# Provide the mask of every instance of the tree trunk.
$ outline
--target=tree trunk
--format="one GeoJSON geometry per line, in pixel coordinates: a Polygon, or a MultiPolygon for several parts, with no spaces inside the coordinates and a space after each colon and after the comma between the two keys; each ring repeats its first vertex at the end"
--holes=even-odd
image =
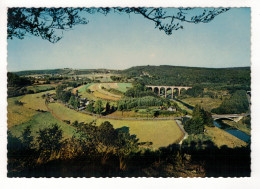
{"type": "Polygon", "coordinates": [[[119,161],[120,165],[120,170],[124,171],[125,169],[126,171],[126,164],[127,164],[125,159],[122,157],[119,158],[120,163],[119,161]]]}

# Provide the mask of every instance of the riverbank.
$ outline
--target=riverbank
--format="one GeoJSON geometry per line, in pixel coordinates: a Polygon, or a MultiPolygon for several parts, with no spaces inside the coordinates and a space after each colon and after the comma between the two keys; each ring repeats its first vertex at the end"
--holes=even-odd
{"type": "Polygon", "coordinates": [[[240,122],[236,122],[228,120],[222,120],[223,124],[229,125],[228,126],[239,130],[247,134],[247,135],[251,135],[251,129],[244,124],[239,121],[240,122]]]}
{"type": "Polygon", "coordinates": [[[247,143],[234,136],[223,130],[217,127],[205,127],[206,131],[205,135],[207,135],[211,137],[213,142],[219,147],[226,145],[228,147],[232,148],[246,146],[247,144],[247,143]]]}

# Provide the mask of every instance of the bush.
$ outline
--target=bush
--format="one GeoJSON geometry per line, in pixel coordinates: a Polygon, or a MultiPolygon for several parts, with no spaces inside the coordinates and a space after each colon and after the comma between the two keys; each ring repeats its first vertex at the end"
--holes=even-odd
{"type": "Polygon", "coordinates": [[[17,105],[22,106],[24,103],[20,101],[16,100],[15,99],[15,103],[14,101],[15,105],[17,105]]]}

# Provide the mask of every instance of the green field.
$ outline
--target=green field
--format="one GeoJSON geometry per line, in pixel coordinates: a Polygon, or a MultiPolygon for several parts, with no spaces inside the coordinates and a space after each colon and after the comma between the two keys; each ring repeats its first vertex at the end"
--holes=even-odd
{"type": "Polygon", "coordinates": [[[116,89],[122,92],[126,92],[128,89],[132,87],[132,83],[117,83],[118,88],[116,89]]]}
{"type": "Polygon", "coordinates": [[[71,137],[73,134],[75,130],[72,126],[70,126],[63,122],[53,117],[51,113],[50,112],[47,112],[43,113],[38,113],[32,117],[31,118],[30,120],[19,125],[16,125],[9,129],[13,135],[17,137],[21,136],[21,135],[23,131],[27,126],[31,126],[32,136],[37,136],[37,132],[41,129],[47,128],[51,126],[53,124],[57,123],[63,131],[63,135],[66,139],[66,137],[71,137]]]}
{"type": "Polygon", "coordinates": [[[174,120],[157,120],[159,121],[149,120],[145,121],[141,120],[119,120],[99,118],[69,109],[62,105],[58,103],[51,103],[48,105],[53,114],[63,120],[69,120],[72,122],[76,120],[80,122],[85,122],[87,123],[95,120],[98,126],[105,121],[109,121],[115,128],[119,128],[124,126],[129,127],[130,133],[135,135],[139,138],[141,142],[149,142],[147,141],[153,142],[152,147],[157,148],[170,145],[170,144],[178,142],[182,139],[183,135],[182,131],[179,128],[174,120]]]}
{"type": "Polygon", "coordinates": [[[78,91],[80,93],[87,91],[85,90],[87,89],[92,85],[95,83],[89,83],[85,85],[84,86],[79,88],[78,91]]]}
{"type": "Polygon", "coordinates": [[[53,89],[55,86],[56,85],[35,85],[26,87],[27,89],[28,90],[32,90],[37,93],[37,92],[41,91],[45,91],[53,89]]]}
{"type": "Polygon", "coordinates": [[[8,128],[10,128],[14,126],[14,125],[18,125],[27,121],[31,119],[37,112],[24,106],[14,104],[16,100],[20,101],[23,96],[18,96],[20,97],[15,97],[9,98],[7,99],[8,103],[7,109],[8,113],[7,115],[8,119],[7,121],[8,125],[8,128]]]}
{"type": "MultiPolygon", "coordinates": [[[[22,97],[20,101],[24,103],[23,107],[29,108],[35,110],[41,110],[46,111],[48,110],[45,104],[45,100],[46,99],[42,98],[42,95],[47,93],[47,92],[43,92],[39,93],[33,94],[28,94],[22,97]]],[[[48,91],[49,94],[50,93],[55,93],[55,92],[53,89],[52,91],[48,91]]]]}

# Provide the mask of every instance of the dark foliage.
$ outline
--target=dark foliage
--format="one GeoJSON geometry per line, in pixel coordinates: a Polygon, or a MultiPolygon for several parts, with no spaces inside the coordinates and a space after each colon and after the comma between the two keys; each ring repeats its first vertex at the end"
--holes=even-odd
{"type": "Polygon", "coordinates": [[[26,86],[31,84],[31,81],[28,79],[23,77],[19,77],[19,76],[13,73],[9,72],[8,71],[7,76],[8,87],[21,87],[26,86]]]}
{"type": "Polygon", "coordinates": [[[139,176],[148,177],[195,177],[199,176],[201,177],[220,176],[227,177],[250,176],[250,146],[231,149],[224,146],[220,148],[216,147],[210,140],[197,141],[193,141],[189,144],[184,142],[181,146],[177,144],[171,145],[167,147],[152,151],[148,149],[141,149],[138,145],[145,145],[145,142],[139,143],[137,137],[129,134],[129,128],[125,126],[115,130],[109,122],[104,122],[97,128],[94,123],[84,124],[75,123],[77,126],[77,134],[71,138],[63,140],[62,132],[57,125],[41,130],[37,139],[39,145],[32,145],[33,138],[29,127],[24,130],[21,139],[15,137],[8,131],[8,177],[110,177],[114,176],[127,177],[135,177],[139,176]]]}
{"type": "Polygon", "coordinates": [[[248,111],[249,109],[249,103],[247,97],[246,91],[242,90],[238,90],[240,91],[236,91],[229,99],[225,99],[222,103],[218,108],[212,109],[213,114],[214,113],[221,114],[235,114],[244,113],[248,111]]]}
{"type": "MultiPolygon", "coordinates": [[[[146,85],[158,85],[181,86],[190,86],[194,87],[199,85],[199,87],[204,87],[220,90],[228,90],[233,93],[235,88],[235,90],[241,89],[246,90],[250,90],[250,84],[251,80],[249,67],[233,68],[205,68],[191,67],[171,66],[163,65],[161,66],[139,66],[130,68],[121,72],[127,76],[136,77],[137,81],[142,81],[146,85]],[[143,72],[149,73],[150,77],[142,76],[143,72]]],[[[197,95],[201,94],[201,90],[197,86],[195,90],[190,90],[191,95],[197,95]]]]}
{"type": "Polygon", "coordinates": [[[146,106],[161,106],[165,103],[167,103],[169,102],[165,99],[160,98],[156,97],[148,96],[144,96],[146,97],[136,98],[126,98],[118,101],[118,110],[131,110],[132,108],[146,106]]]}
{"type": "Polygon", "coordinates": [[[185,120],[184,127],[185,131],[190,134],[200,134],[204,132],[204,126],[208,126],[213,127],[213,120],[212,115],[208,112],[204,110],[204,109],[197,105],[193,108],[192,118],[186,121],[185,120]]]}

